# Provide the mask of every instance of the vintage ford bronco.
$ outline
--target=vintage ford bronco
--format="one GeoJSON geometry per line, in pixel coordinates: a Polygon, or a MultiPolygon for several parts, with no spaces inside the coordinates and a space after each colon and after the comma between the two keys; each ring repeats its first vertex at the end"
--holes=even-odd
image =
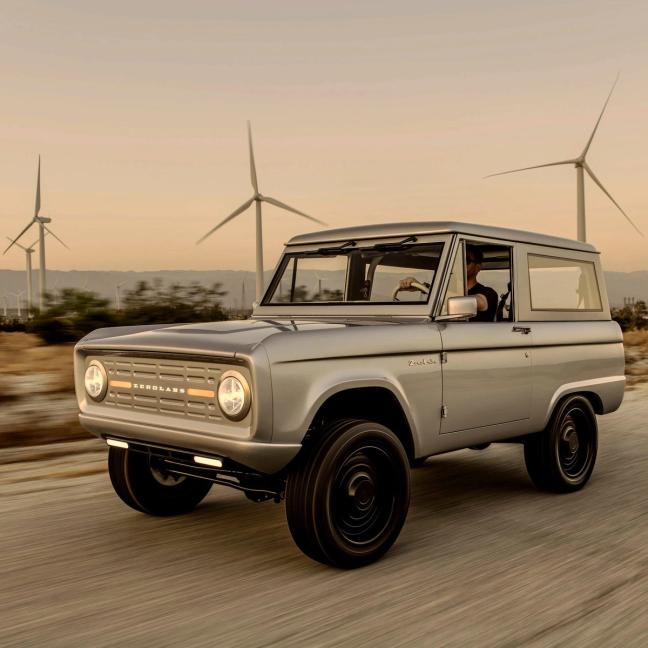
{"type": "Polygon", "coordinates": [[[81,425],[109,445],[109,476],[119,497],[132,508],[153,515],[173,515],[192,511],[214,483],[242,490],[252,501],[285,500],[288,525],[298,547],[314,560],[345,568],[361,566],[380,558],[396,540],[405,521],[410,497],[410,469],[432,455],[465,448],[482,449],[492,442],[522,442],[529,477],[542,490],[563,493],[581,489],[590,478],[597,454],[597,415],[616,410],[622,401],[625,383],[622,338],[618,325],[611,320],[599,255],[590,244],[525,232],[452,222],[424,222],[355,227],[296,236],[287,245],[262,300],[248,321],[99,329],[81,340],[75,348],[75,373],[81,425]]]}

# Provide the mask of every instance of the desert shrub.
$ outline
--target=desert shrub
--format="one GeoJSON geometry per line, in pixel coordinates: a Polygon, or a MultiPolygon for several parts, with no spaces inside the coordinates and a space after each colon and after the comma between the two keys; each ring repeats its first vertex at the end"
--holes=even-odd
{"type": "Polygon", "coordinates": [[[126,292],[123,299],[124,309],[118,312],[114,310],[109,300],[88,291],[73,289],[66,289],[46,295],[45,308],[26,324],[26,330],[40,336],[46,343],[53,344],[76,341],[94,329],[119,325],[136,325],[223,320],[228,318],[219,300],[225,293],[217,283],[208,288],[196,283],[188,285],[175,284],[165,287],[160,280],[152,283],[139,282],[134,289],[126,292]]]}
{"type": "Polygon", "coordinates": [[[26,329],[25,322],[16,318],[8,318],[0,317],[0,331],[11,332],[24,332],[26,329]]]}
{"type": "Polygon", "coordinates": [[[106,326],[111,326],[117,323],[116,315],[110,307],[109,300],[101,298],[94,293],[82,290],[72,289],[63,289],[56,293],[47,293],[45,301],[45,307],[43,311],[37,313],[33,319],[27,323],[27,330],[38,335],[47,343],[52,344],[76,341],[94,329],[106,326]]]}
{"type": "Polygon", "coordinates": [[[224,320],[228,317],[219,300],[226,293],[217,282],[209,288],[195,282],[188,285],[174,284],[165,287],[161,281],[157,280],[152,283],[140,281],[133,290],[126,291],[123,301],[124,309],[119,314],[119,322],[126,325],[163,323],[197,322],[224,320]]]}
{"type": "Polygon", "coordinates": [[[641,300],[633,304],[626,305],[622,308],[611,308],[612,317],[620,326],[623,331],[639,330],[648,329],[648,308],[645,301],[641,300]]]}

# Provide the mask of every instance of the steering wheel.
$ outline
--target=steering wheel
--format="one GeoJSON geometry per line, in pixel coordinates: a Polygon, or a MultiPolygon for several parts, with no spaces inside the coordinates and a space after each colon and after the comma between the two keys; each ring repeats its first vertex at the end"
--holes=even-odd
{"type": "MultiPolygon", "coordinates": [[[[422,294],[427,295],[429,294],[429,288],[419,282],[415,281],[410,284],[410,288],[414,288],[421,292],[422,294]]],[[[394,290],[392,294],[392,301],[400,301],[396,295],[402,290],[407,290],[400,287],[400,282],[394,290]]]]}

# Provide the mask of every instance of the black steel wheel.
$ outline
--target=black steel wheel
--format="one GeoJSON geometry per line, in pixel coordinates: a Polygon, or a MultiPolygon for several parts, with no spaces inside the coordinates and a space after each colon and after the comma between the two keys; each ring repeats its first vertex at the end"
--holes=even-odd
{"type": "Polygon", "coordinates": [[[401,443],[394,433],[382,425],[368,421],[346,420],[337,422],[330,426],[295,470],[289,475],[286,490],[286,513],[291,534],[302,551],[315,560],[343,568],[356,568],[370,563],[381,557],[396,540],[405,521],[409,505],[410,479],[408,458],[401,443]]]}
{"type": "Polygon", "coordinates": [[[152,461],[148,454],[125,449],[110,447],[108,463],[111,482],[116,493],[130,507],[141,512],[157,516],[169,516],[182,514],[193,510],[208,493],[212,485],[209,481],[182,475],[175,475],[164,470],[163,466],[152,461]]]}
{"type": "Polygon", "coordinates": [[[598,434],[596,416],[589,401],[583,396],[576,395],[565,398],[557,407],[546,429],[540,433],[529,437],[525,443],[525,460],[529,476],[537,487],[543,490],[562,493],[571,492],[581,489],[588,481],[594,468],[598,446],[598,434]]]}

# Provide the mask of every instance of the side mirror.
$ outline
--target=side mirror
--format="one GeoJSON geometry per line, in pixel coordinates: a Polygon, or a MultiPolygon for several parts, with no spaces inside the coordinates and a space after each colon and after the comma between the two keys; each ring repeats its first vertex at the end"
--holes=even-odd
{"type": "Polygon", "coordinates": [[[448,299],[448,314],[436,318],[436,321],[447,321],[464,319],[468,319],[477,316],[477,299],[473,296],[459,296],[457,297],[452,297],[448,299]]]}
{"type": "Polygon", "coordinates": [[[255,309],[259,306],[259,302],[258,301],[254,301],[252,304],[252,310],[257,310],[255,309]]]}

